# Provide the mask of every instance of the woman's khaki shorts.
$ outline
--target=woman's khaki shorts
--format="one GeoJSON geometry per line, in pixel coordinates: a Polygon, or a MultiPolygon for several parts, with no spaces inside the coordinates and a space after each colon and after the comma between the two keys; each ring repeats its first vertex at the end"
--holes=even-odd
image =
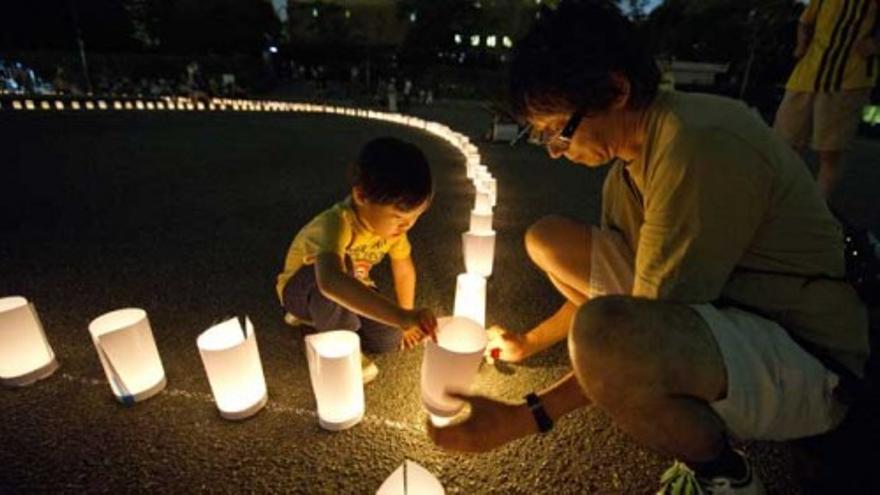
{"type": "Polygon", "coordinates": [[[773,127],[792,147],[803,148],[808,145],[813,149],[819,151],[837,151],[847,149],[857,130],[864,106],[868,103],[871,89],[863,89],[830,93],[820,93],[787,91],[777,111],[773,127]]]}
{"type": "MultiPolygon", "coordinates": [[[[740,439],[784,440],[814,435],[831,430],[843,419],[846,409],[832,397],[839,377],[794,342],[785,330],[775,322],[754,314],[734,308],[717,308],[709,304],[691,305],[708,325],[722,354],[727,372],[728,389],[725,399],[709,404],[722,419],[731,435],[740,439]]],[[[619,233],[594,227],[592,231],[590,289],[590,297],[614,294],[632,294],[634,254],[619,233]]]]}

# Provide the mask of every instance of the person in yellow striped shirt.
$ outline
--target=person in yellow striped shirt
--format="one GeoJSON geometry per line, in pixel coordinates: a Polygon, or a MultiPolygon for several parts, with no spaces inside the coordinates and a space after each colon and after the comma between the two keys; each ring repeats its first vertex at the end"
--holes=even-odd
{"type": "Polygon", "coordinates": [[[774,127],[797,151],[803,152],[808,145],[817,152],[820,164],[818,182],[826,198],[832,193],[842,174],[843,153],[857,131],[859,116],[870,95],[880,69],[877,55],[880,51],[880,40],[876,37],[878,0],[811,0],[799,20],[797,43],[794,54],[798,61],[786,85],[786,93],[776,115],[774,127]]]}

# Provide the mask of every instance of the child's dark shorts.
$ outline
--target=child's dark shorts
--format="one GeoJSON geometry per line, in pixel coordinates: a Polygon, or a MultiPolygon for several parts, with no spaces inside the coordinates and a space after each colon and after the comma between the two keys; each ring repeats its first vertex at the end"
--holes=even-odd
{"type": "Polygon", "coordinates": [[[293,277],[286,284],[282,294],[283,303],[285,310],[300,319],[312,322],[316,332],[321,332],[333,330],[349,330],[357,332],[360,337],[362,350],[369,353],[385,353],[399,350],[402,339],[402,330],[356,314],[324,296],[318,288],[314,266],[307,265],[301,267],[293,277]]]}

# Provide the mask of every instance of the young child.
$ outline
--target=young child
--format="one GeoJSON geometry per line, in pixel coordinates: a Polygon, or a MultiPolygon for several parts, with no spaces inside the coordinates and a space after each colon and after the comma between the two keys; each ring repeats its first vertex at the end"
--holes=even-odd
{"type": "MultiPolygon", "coordinates": [[[[299,231],[288,250],[284,270],[278,277],[276,289],[286,313],[285,320],[292,325],[306,324],[320,331],[344,329],[359,332],[363,352],[381,353],[414,346],[426,336],[434,337],[436,318],[430,309],[414,308],[416,276],[407,232],[430,205],[433,193],[430,169],[424,154],[414,145],[391,137],[373,139],[363,147],[350,169],[351,195],[317,216],[299,231]],[[390,256],[396,296],[396,303],[379,293],[370,277],[370,268],[382,261],[386,253],[390,256]]],[[[364,381],[368,382],[376,376],[378,369],[369,359],[363,358],[364,381]]]]}

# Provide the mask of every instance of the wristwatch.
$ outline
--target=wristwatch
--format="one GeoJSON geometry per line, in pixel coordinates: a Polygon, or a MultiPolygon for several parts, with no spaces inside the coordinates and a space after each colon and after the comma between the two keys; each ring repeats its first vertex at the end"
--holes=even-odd
{"type": "Polygon", "coordinates": [[[533,392],[526,395],[525,398],[526,402],[541,433],[545,433],[551,430],[554,424],[553,421],[547,413],[536,393],[533,392]]]}

